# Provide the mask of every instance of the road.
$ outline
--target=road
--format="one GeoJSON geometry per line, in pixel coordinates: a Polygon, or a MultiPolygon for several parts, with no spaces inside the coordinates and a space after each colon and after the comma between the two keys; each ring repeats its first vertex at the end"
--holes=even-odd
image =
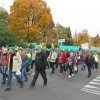
{"type": "Polygon", "coordinates": [[[68,74],[64,73],[61,75],[60,76],[58,70],[53,74],[54,75],[50,74],[50,70],[47,70],[48,83],[47,87],[44,87],[42,86],[43,82],[41,77],[40,75],[38,81],[37,79],[36,87],[32,89],[29,89],[29,85],[32,79],[32,76],[34,75],[29,76],[29,81],[25,83],[24,88],[20,88],[18,84],[14,78],[13,81],[13,86],[12,91],[6,92],[3,90],[7,87],[5,86],[0,86],[0,100],[100,100],[100,68],[98,71],[94,70],[93,72],[92,70],[92,74],[91,78],[87,78],[87,70],[83,71],[79,70],[79,73],[75,74],[75,76],[74,77],[70,79],[68,78],[68,74]]]}

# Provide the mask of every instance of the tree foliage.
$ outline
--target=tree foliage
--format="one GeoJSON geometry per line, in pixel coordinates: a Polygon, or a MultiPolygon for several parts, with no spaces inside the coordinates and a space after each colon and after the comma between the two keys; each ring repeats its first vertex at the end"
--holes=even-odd
{"type": "Polygon", "coordinates": [[[89,42],[89,37],[88,32],[85,28],[82,32],[78,33],[77,32],[74,36],[74,45],[79,46],[81,46],[81,44],[89,42]]]}
{"type": "Polygon", "coordinates": [[[11,7],[11,12],[9,16],[10,32],[14,34],[16,37],[16,41],[18,41],[22,39],[23,39],[29,42],[34,41],[39,41],[44,39],[46,35],[47,36],[49,33],[52,34],[49,32],[52,28],[53,23],[52,16],[50,10],[50,9],[47,5],[45,1],[41,0],[16,0],[11,7]]]}
{"type": "Polygon", "coordinates": [[[0,45],[5,45],[13,43],[13,38],[14,38],[12,34],[9,33],[8,26],[8,14],[6,10],[4,8],[0,7],[0,45]]]}
{"type": "Polygon", "coordinates": [[[100,47],[100,37],[97,33],[97,36],[92,38],[91,38],[90,42],[90,46],[99,47],[100,47]]]}
{"type": "Polygon", "coordinates": [[[65,27],[58,23],[56,26],[58,39],[65,39],[65,41],[64,45],[73,45],[73,41],[71,32],[70,27],[65,27]]]}

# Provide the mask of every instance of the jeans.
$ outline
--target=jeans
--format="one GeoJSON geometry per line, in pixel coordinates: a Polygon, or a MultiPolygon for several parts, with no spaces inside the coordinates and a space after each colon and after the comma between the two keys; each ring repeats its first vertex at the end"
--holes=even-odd
{"type": "MultiPolygon", "coordinates": [[[[7,88],[10,88],[11,90],[12,86],[12,77],[13,73],[10,69],[9,71],[7,83],[7,88]]],[[[21,86],[23,83],[21,79],[20,76],[16,75],[15,74],[14,72],[14,74],[15,76],[17,80],[20,84],[21,86]]]]}
{"type": "Polygon", "coordinates": [[[0,65],[0,72],[3,76],[4,71],[4,67],[0,65]]]}
{"type": "Polygon", "coordinates": [[[28,80],[26,72],[26,68],[22,68],[21,73],[21,78],[23,81],[27,81],[28,80]]]}
{"type": "Polygon", "coordinates": [[[82,63],[82,65],[81,70],[85,70],[86,65],[84,60],[82,63]]]}
{"type": "Polygon", "coordinates": [[[6,75],[7,69],[8,68],[1,65],[0,66],[0,73],[2,74],[3,78],[2,80],[4,81],[1,83],[5,84],[6,82],[7,73],[6,75]]]}
{"type": "Polygon", "coordinates": [[[54,66],[55,62],[50,62],[50,67],[52,68],[52,72],[53,74],[55,70],[54,66]]]}

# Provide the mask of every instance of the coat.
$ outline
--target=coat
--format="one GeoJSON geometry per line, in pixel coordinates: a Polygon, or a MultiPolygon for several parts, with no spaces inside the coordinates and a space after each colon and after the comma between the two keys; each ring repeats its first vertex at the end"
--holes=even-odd
{"type": "Polygon", "coordinates": [[[27,56],[28,55],[21,55],[22,62],[22,66],[21,64],[22,68],[27,68],[29,64],[28,65],[29,60],[27,56]]]}
{"type": "Polygon", "coordinates": [[[66,63],[67,63],[68,60],[66,54],[64,52],[61,56],[60,54],[58,58],[58,62],[59,64],[66,63]]]}
{"type": "MultiPolygon", "coordinates": [[[[17,52],[14,57],[13,55],[13,63],[12,68],[12,72],[17,72],[18,69],[22,67],[21,66],[22,62],[21,57],[17,52]]],[[[8,66],[10,69],[10,56],[9,58],[9,62],[8,66]]]]}
{"type": "Polygon", "coordinates": [[[46,69],[46,58],[44,53],[42,52],[38,53],[37,52],[35,59],[35,66],[37,70],[44,69],[46,69]]]}
{"type": "Polygon", "coordinates": [[[51,62],[56,62],[57,56],[58,58],[58,53],[54,51],[51,53],[50,54],[48,58],[48,61],[51,62]]]}
{"type": "Polygon", "coordinates": [[[91,55],[89,60],[87,55],[86,59],[86,65],[91,67],[95,64],[95,60],[93,56],[91,55]]]}
{"type": "Polygon", "coordinates": [[[9,56],[6,52],[6,54],[2,54],[1,65],[5,66],[8,65],[9,60],[9,56]]]}

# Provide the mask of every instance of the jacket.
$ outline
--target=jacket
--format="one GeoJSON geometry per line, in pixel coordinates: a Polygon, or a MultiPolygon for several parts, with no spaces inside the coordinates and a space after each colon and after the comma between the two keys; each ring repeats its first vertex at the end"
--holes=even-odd
{"type": "Polygon", "coordinates": [[[95,64],[95,60],[93,56],[91,55],[89,59],[87,55],[86,60],[86,64],[87,66],[91,66],[91,67],[95,64]]]}
{"type": "Polygon", "coordinates": [[[57,56],[58,58],[58,53],[54,51],[52,52],[51,52],[48,58],[49,60],[49,62],[56,62],[57,56]]]}
{"type": "Polygon", "coordinates": [[[13,71],[11,72],[16,72],[20,67],[21,69],[22,59],[21,61],[21,56],[17,53],[13,54],[11,54],[9,58],[9,62],[8,66],[9,70],[13,71]],[[12,60],[11,61],[11,59],[12,59],[12,60]]]}
{"type": "Polygon", "coordinates": [[[27,68],[28,66],[28,61],[29,63],[27,55],[21,55],[22,62],[21,67],[23,68],[27,68]]]}
{"type": "Polygon", "coordinates": [[[36,69],[45,69],[46,67],[46,58],[44,53],[42,52],[38,53],[36,53],[35,61],[35,65],[36,69]]]}
{"type": "Polygon", "coordinates": [[[1,65],[5,66],[6,65],[8,64],[9,60],[9,56],[6,52],[6,54],[2,54],[1,65]]]}

